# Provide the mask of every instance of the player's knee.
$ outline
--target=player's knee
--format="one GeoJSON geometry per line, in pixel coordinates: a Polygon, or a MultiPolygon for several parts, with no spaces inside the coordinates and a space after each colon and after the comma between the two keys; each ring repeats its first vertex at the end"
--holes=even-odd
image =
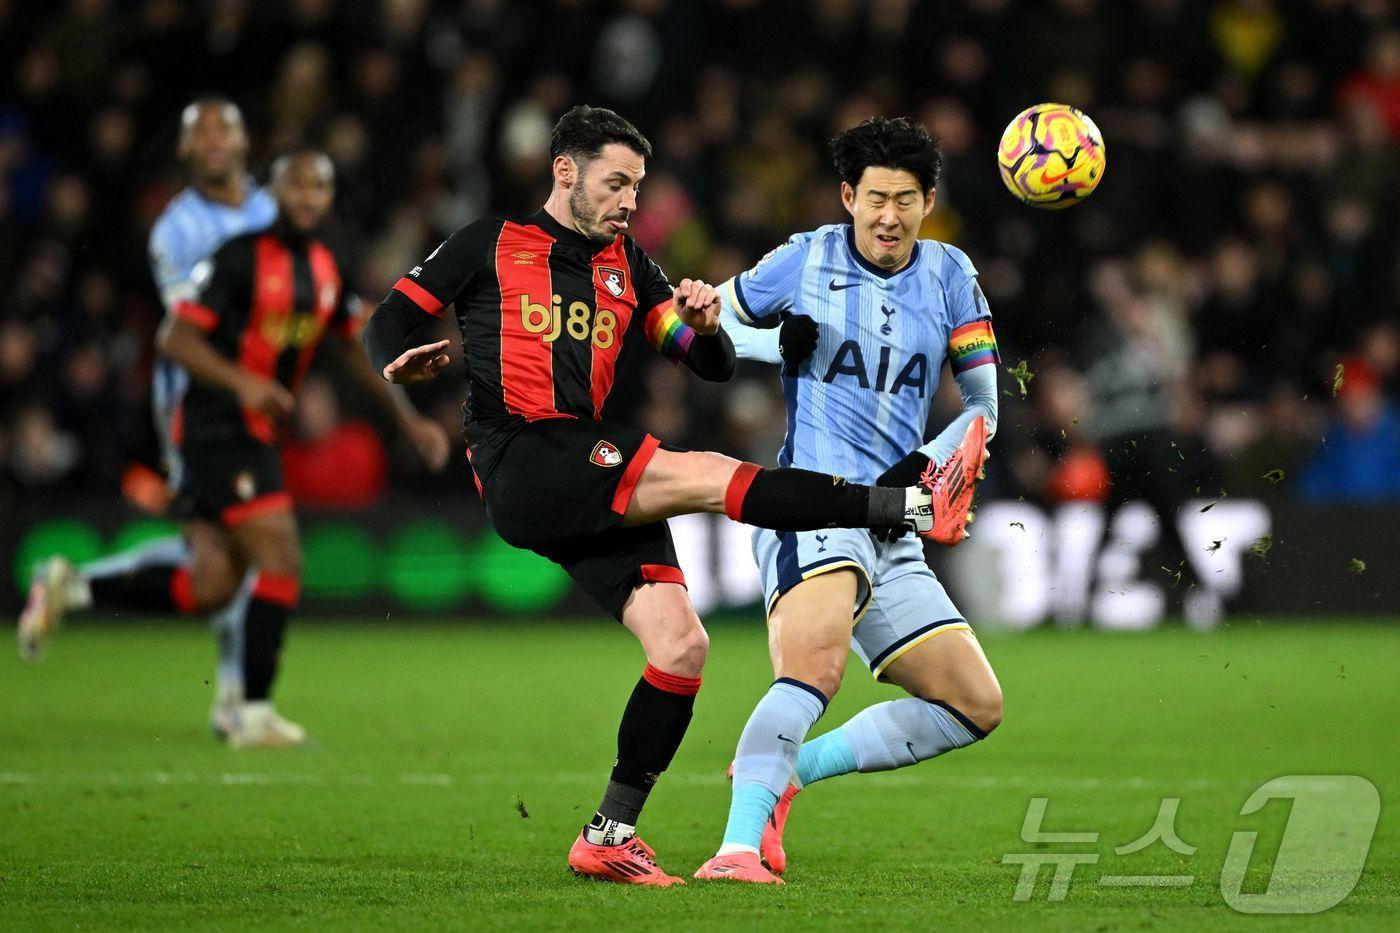
{"type": "Polygon", "coordinates": [[[677,619],[664,639],[651,650],[652,663],[666,672],[686,677],[700,677],[708,657],[709,637],[696,615],[691,611],[688,618],[677,619]]]}
{"type": "Polygon", "coordinates": [[[958,691],[956,695],[943,701],[955,708],[975,724],[985,733],[989,734],[999,726],[1003,719],[1003,697],[1000,685],[993,681],[971,685],[958,691]]]}
{"type": "Polygon", "coordinates": [[[231,557],[224,554],[206,554],[198,557],[190,566],[190,580],[196,611],[203,612],[223,606],[233,598],[240,581],[240,574],[231,557]]]}
{"type": "Polygon", "coordinates": [[[779,673],[779,677],[789,677],[800,681],[818,690],[830,701],[837,693],[843,680],[849,647],[848,643],[835,647],[827,648],[815,647],[811,650],[803,651],[800,657],[785,657],[779,673]]]}
{"type": "Polygon", "coordinates": [[[710,511],[723,510],[727,489],[739,462],[723,454],[707,451],[693,451],[684,454],[684,473],[692,487],[690,491],[694,500],[692,504],[710,511]]]}

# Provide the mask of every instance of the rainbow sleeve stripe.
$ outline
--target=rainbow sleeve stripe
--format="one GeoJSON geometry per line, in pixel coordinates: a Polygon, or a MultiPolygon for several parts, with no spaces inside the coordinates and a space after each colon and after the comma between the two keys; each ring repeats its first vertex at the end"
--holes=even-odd
{"type": "Polygon", "coordinates": [[[957,375],[984,364],[997,364],[1001,362],[996,340],[990,321],[984,320],[971,323],[955,329],[950,336],[948,357],[953,374],[957,375]]]}
{"type": "Polygon", "coordinates": [[[669,300],[658,305],[648,312],[644,321],[644,329],[647,340],[662,354],[674,360],[681,360],[687,355],[696,332],[681,321],[669,300]]]}

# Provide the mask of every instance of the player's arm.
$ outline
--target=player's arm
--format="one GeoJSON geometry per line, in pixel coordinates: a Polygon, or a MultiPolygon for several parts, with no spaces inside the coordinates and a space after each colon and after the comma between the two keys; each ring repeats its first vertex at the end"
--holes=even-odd
{"type": "Polygon", "coordinates": [[[351,374],[392,418],[396,427],[413,445],[423,460],[434,471],[441,471],[446,465],[450,450],[450,442],[447,434],[439,424],[419,414],[403,388],[385,381],[371,366],[359,342],[359,323],[363,321],[363,302],[347,289],[343,289],[340,303],[330,325],[351,374]]]}
{"type": "Polygon", "coordinates": [[[148,258],[153,279],[167,313],[173,312],[175,307],[180,301],[194,299],[197,290],[187,274],[178,254],[177,245],[168,223],[158,221],[151,231],[148,241],[148,258]]]}
{"type": "Polygon", "coordinates": [[[732,377],[736,363],[733,343],[720,325],[720,298],[715,288],[699,280],[683,279],[678,287],[673,289],[661,269],[634,244],[629,245],[639,308],[648,308],[642,315],[642,328],[646,338],[658,352],[676,362],[683,363],[701,378],[722,383],[732,377]]]}
{"type": "Polygon", "coordinates": [[[988,441],[995,434],[998,414],[998,369],[1000,357],[985,298],[975,279],[971,279],[960,297],[964,307],[955,311],[954,320],[975,318],[953,329],[946,352],[962,401],[962,409],[949,425],[934,438],[890,468],[877,481],[879,485],[902,485],[906,479],[913,483],[930,461],[941,464],[951,457],[975,418],[984,418],[988,441]]]}
{"type": "Polygon", "coordinates": [[[730,335],[738,357],[769,363],[783,363],[792,372],[814,352],[818,337],[818,326],[808,315],[792,314],[810,236],[803,234],[794,237],[764,257],[751,269],[725,282],[720,288],[722,308],[721,324],[730,335]]]}
{"type": "Polygon", "coordinates": [[[372,315],[363,332],[364,347],[373,370],[389,382],[402,384],[430,380],[449,365],[448,340],[408,347],[408,338],[422,325],[441,318],[448,304],[453,303],[470,282],[481,264],[481,248],[488,230],[495,231],[491,221],[478,221],[454,233],[422,262],[397,281],[372,315]]]}
{"type": "Polygon", "coordinates": [[[246,241],[236,240],[222,249],[211,259],[199,265],[192,276],[194,297],[178,301],[163,321],[157,335],[157,350],[186,369],[194,380],[226,389],[237,397],[242,407],[259,411],[275,419],[285,418],[293,409],[293,395],[279,383],[246,370],[215,347],[208,335],[237,315],[240,301],[246,302],[249,296],[252,267],[246,241]]]}

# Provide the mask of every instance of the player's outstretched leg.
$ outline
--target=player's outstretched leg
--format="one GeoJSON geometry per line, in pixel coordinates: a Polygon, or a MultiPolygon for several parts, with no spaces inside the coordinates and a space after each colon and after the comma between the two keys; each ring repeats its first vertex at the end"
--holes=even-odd
{"type": "MultiPolygon", "coordinates": [[[[851,772],[877,772],[905,767],[981,741],[1002,722],[1002,699],[999,685],[974,635],[969,630],[948,631],[915,647],[884,669],[884,676],[914,695],[869,706],[840,726],[802,745],[798,755],[794,778],[784,797],[789,804],[800,790],[819,781],[851,772]]],[[[774,818],[765,827],[761,848],[771,867],[770,851],[778,854],[784,868],[787,857],[781,840],[788,812],[774,818]]]]}
{"type": "Polygon", "coordinates": [[[570,849],[568,862],[575,874],[620,883],[669,886],[684,882],[658,868],[654,851],[634,833],[650,791],[671,762],[690,723],[708,649],[708,639],[682,585],[671,583],[651,583],[636,588],[621,611],[623,624],[639,638],[648,657],[647,664],[628,701],[619,727],[616,762],[598,810],[570,849]]]}
{"type": "Polygon", "coordinates": [[[885,529],[906,528],[925,534],[934,526],[930,492],[922,487],[896,488],[850,484],[838,476],[792,468],[767,469],[713,452],[678,452],[661,449],[654,452],[628,502],[624,525],[638,525],[696,512],[722,513],[737,521],[780,531],[796,531],[835,527],[885,529]]]}
{"type": "Polygon", "coordinates": [[[229,560],[227,540],[219,540],[219,532],[194,524],[186,529],[191,543],[179,538],[162,538],[79,567],[59,555],[36,567],[28,599],[19,621],[19,648],[26,660],[39,660],[46,643],[68,612],[104,609],[140,616],[156,614],[192,614],[226,600],[237,582],[237,572],[229,560]]]}

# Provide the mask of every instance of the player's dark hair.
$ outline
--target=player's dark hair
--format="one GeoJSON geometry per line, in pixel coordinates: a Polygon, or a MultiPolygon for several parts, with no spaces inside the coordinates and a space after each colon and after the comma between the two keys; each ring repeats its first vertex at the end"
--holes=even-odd
{"type": "Polygon", "coordinates": [[[625,145],[646,159],[652,157],[652,147],[644,135],[631,123],[610,109],[579,105],[566,112],[554,126],[551,139],[551,159],[564,155],[572,157],[581,167],[598,156],[605,145],[615,143],[625,145]]]}
{"type": "Polygon", "coordinates": [[[941,172],[942,156],[937,143],[923,126],[902,118],[874,117],[844,131],[830,141],[829,150],[834,165],[841,179],[854,189],[868,166],[910,171],[916,178],[925,193],[935,188],[941,172]]]}

